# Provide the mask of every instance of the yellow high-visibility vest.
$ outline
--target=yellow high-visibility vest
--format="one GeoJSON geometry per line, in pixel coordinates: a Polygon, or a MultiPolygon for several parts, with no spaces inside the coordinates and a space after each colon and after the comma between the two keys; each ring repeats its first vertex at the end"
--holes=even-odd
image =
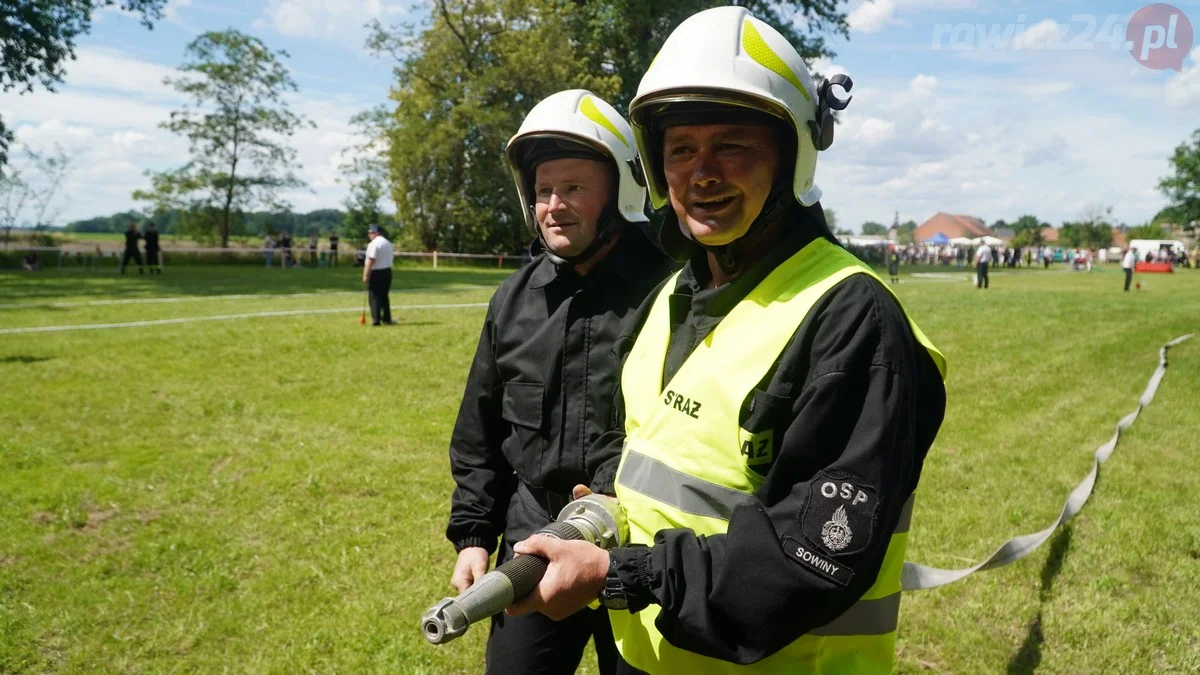
{"type": "MultiPolygon", "coordinates": [[[[734,506],[753,498],[764,479],[748,465],[761,447],[768,453],[773,442],[740,429],[739,414],[744,401],[766,375],[816,302],[832,287],[853,274],[877,275],[850,253],[824,239],[817,239],[779,266],[742,300],[695,349],[665,387],[661,386],[669,340],[669,298],[675,287],[675,278],[661,290],[622,370],[622,387],[626,410],[626,441],[616,482],[616,495],[628,517],[631,544],[652,545],[656,533],[662,529],[689,528],[699,535],[725,534],[734,506]]],[[[910,497],[874,583],[854,606],[831,622],[804,635],[780,651],[756,663],[742,666],[681,649],[668,643],[654,625],[660,608],[653,604],[639,612],[613,611],[609,614],[619,651],[628,663],[651,674],[780,673],[879,673],[892,671],[904,556],[912,504],[910,497]]],[[[945,376],[945,359],[910,318],[911,329],[945,376]]]]}

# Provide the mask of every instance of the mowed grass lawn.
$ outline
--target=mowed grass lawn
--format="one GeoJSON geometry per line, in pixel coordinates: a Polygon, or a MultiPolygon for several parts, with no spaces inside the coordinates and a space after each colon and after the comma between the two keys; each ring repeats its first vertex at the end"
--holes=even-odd
{"type": "MultiPolygon", "coordinates": [[[[250,267],[173,267],[161,278],[70,273],[0,274],[0,666],[0,672],[340,672],[481,673],[486,625],[443,647],[428,646],[418,632],[422,611],[447,594],[454,553],[443,536],[451,489],[446,448],[485,309],[477,307],[406,309],[402,306],[484,303],[505,272],[402,269],[394,283],[398,327],[360,327],[357,269],[264,270],[250,267]],[[77,331],[12,333],[8,329],[319,309],[349,311],[77,331]],[[160,298],[171,302],[93,303],[160,298]]],[[[896,291],[950,361],[947,419],[925,465],[907,558],[941,567],[968,567],[1009,537],[1042,529],[1056,517],[1068,492],[1089,470],[1093,451],[1136,404],[1166,340],[1200,329],[1200,272],[1142,276],[1141,292],[1122,294],[1120,271],[994,272],[990,291],[974,290],[960,272],[950,281],[906,276],[896,291]]],[[[1200,670],[1200,336],[1171,351],[1171,366],[1154,402],[1124,436],[1083,512],[1047,545],[1015,565],[904,598],[898,647],[900,672],[1176,672],[1200,670]]],[[[580,671],[596,672],[590,656],[580,671]]]]}

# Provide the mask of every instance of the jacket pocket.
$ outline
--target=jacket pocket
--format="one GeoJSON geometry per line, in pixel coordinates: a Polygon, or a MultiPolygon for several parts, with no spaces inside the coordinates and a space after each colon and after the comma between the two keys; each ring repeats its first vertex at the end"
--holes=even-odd
{"type": "Polygon", "coordinates": [[[748,475],[766,476],[775,461],[782,439],[782,434],[787,430],[791,403],[787,398],[771,394],[763,390],[754,389],[749,397],[741,415],[739,434],[740,451],[746,464],[748,475]]]}
{"type": "Polygon", "coordinates": [[[501,410],[502,418],[511,425],[510,433],[502,445],[502,452],[522,482],[536,486],[542,485],[542,465],[547,443],[543,429],[544,417],[544,386],[538,383],[518,382],[506,382],[504,386],[501,410]]]}
{"type": "Polygon", "coordinates": [[[502,415],[503,419],[517,426],[540,430],[543,422],[544,386],[538,383],[516,382],[506,382],[504,386],[502,401],[502,415]]]}

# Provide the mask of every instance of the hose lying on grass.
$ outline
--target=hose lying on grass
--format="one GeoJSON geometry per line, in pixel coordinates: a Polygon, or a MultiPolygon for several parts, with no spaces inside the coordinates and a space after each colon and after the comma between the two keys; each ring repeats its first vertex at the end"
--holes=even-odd
{"type": "Polygon", "coordinates": [[[1139,401],[1136,409],[1118,421],[1114,435],[1094,452],[1094,466],[1080,484],[1075,487],[1069,495],[1057,520],[1042,531],[1013,538],[1003,544],[987,559],[969,568],[952,570],[929,567],[906,561],[902,573],[902,590],[907,591],[930,589],[957,581],[977,571],[997,568],[1023,558],[1051,537],[1057,528],[1069,521],[1083,508],[1091,494],[1101,465],[1109,458],[1116,446],[1122,432],[1133,424],[1143,408],[1151,402],[1165,374],[1168,349],[1191,338],[1193,334],[1187,334],[1170,341],[1160,348],[1160,361],[1139,401]]]}

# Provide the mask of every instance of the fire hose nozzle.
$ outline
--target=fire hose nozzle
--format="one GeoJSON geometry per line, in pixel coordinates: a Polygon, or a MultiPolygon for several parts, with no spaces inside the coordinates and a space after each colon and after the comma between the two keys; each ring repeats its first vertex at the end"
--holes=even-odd
{"type": "MultiPolygon", "coordinates": [[[[545,559],[534,555],[521,555],[508,561],[478,579],[457,597],[442,599],[422,616],[421,631],[426,640],[433,644],[443,644],[462,636],[472,624],[499,613],[532,591],[545,573],[548,563],[545,559]]],[[[614,498],[593,494],[571,502],[564,507],[557,520],[537,533],[565,540],[584,540],[607,551],[628,541],[626,517],[614,498]]]]}

